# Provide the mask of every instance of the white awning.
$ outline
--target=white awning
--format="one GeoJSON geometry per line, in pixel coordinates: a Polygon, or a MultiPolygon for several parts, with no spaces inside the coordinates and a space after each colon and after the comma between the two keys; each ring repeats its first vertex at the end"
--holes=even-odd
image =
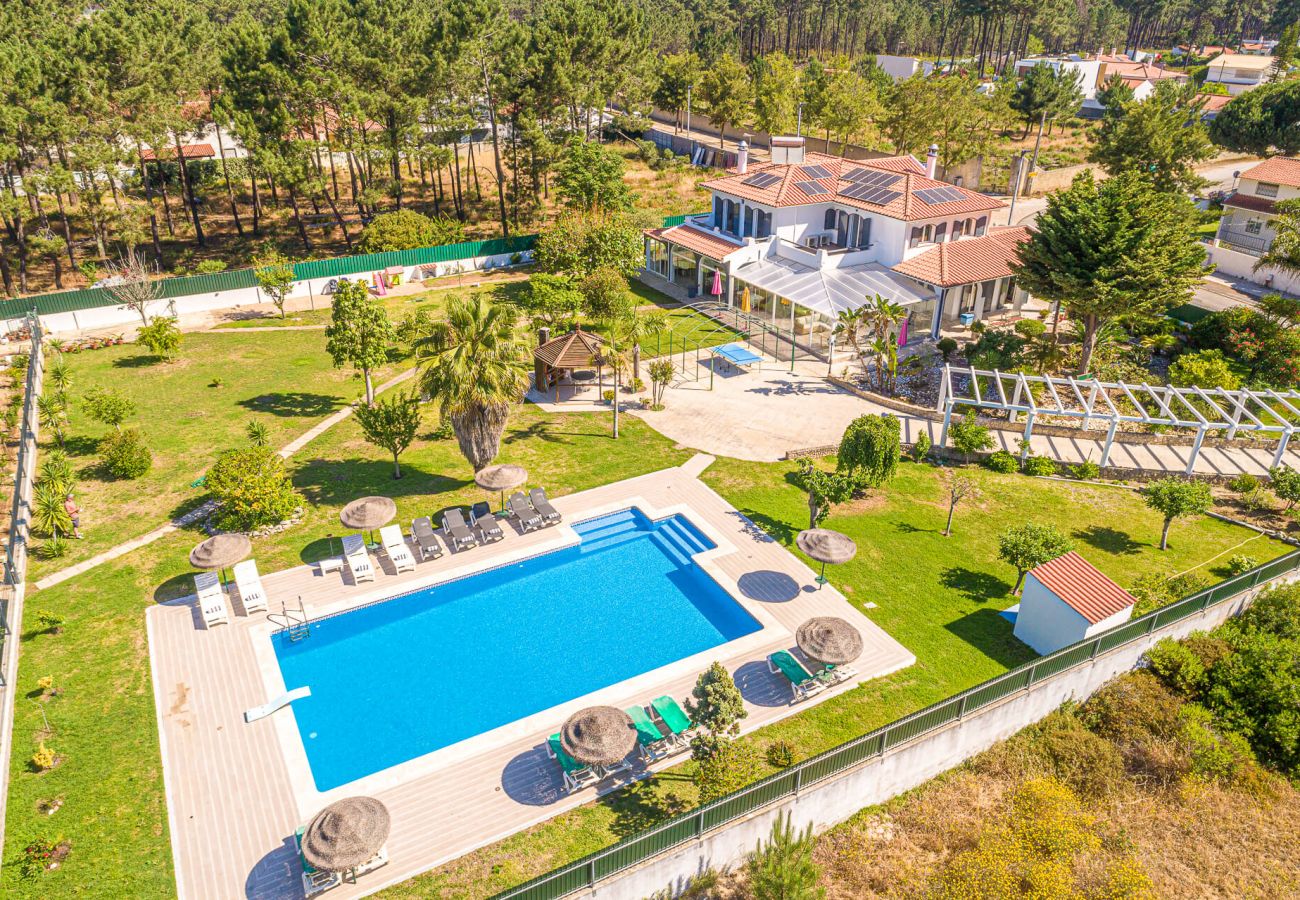
{"type": "Polygon", "coordinates": [[[877,294],[902,305],[911,305],[935,298],[934,292],[904,276],[876,263],[833,269],[816,269],[781,257],[770,257],[743,264],[733,271],[733,276],[739,281],[773,293],[798,305],[833,318],[841,311],[856,309],[866,304],[868,298],[877,294]]]}

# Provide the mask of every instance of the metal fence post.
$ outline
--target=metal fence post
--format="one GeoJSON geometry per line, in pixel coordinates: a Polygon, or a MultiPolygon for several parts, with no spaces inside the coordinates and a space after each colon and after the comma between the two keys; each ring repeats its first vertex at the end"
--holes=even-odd
{"type": "Polygon", "coordinates": [[[801,786],[803,766],[798,766],[795,770],[795,777],[793,791],[794,795],[798,796],[801,786]]]}
{"type": "Polygon", "coordinates": [[[593,858],[588,866],[588,886],[594,888],[596,881],[596,862],[593,858]]]}
{"type": "Polygon", "coordinates": [[[703,812],[701,809],[696,816],[696,825],[695,834],[697,838],[701,837],[704,832],[704,821],[703,812]]]}

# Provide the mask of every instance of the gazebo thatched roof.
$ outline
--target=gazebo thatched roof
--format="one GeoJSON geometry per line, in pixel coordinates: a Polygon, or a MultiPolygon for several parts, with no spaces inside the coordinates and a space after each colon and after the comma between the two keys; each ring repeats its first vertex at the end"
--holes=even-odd
{"type": "Polygon", "coordinates": [[[591,358],[599,352],[605,341],[598,335],[584,331],[579,328],[566,334],[556,337],[537,347],[534,351],[534,358],[552,368],[565,369],[572,369],[585,367],[591,364],[591,358]]]}

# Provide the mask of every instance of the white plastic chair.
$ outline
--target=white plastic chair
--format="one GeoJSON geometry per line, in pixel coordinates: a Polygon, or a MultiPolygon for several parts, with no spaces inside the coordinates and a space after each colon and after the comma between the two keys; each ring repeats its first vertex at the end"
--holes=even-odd
{"type": "Polygon", "coordinates": [[[397,572],[414,571],[416,565],[416,561],[406,544],[399,525],[389,525],[380,529],[380,539],[385,551],[397,572]]]}
{"type": "Polygon", "coordinates": [[[225,597],[225,593],[217,573],[207,572],[194,577],[197,599],[205,625],[210,628],[216,625],[229,623],[229,615],[225,597]]]}

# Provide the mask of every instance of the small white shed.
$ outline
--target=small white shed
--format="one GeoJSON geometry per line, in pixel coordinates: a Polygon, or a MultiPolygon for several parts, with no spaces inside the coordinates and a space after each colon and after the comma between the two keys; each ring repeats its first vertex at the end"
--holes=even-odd
{"type": "Polygon", "coordinates": [[[1050,653],[1126,622],[1132,613],[1136,599],[1077,554],[1071,551],[1030,571],[1026,576],[1014,629],[1015,636],[1041,654],[1050,653]]]}

